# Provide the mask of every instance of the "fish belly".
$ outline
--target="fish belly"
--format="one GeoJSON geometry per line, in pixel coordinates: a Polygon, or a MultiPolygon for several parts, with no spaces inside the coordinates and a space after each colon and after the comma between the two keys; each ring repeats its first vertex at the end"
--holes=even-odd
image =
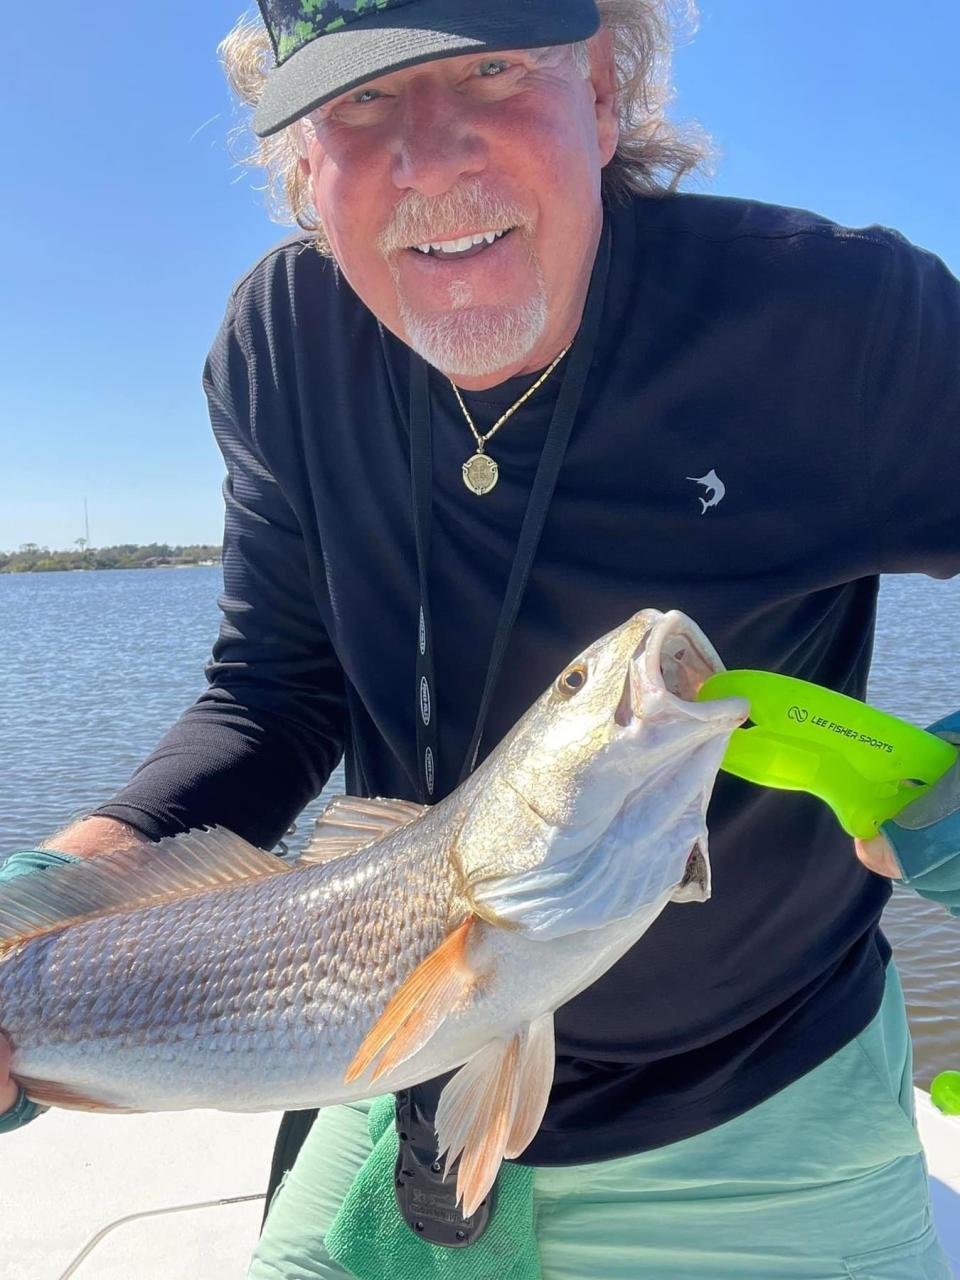
{"type": "Polygon", "coordinates": [[[585,930],[559,938],[544,940],[479,922],[474,926],[468,958],[477,980],[473,995],[449,1015],[421,1050],[351,1098],[399,1090],[445,1073],[465,1063],[494,1039],[506,1039],[569,1001],[592,984],[639,940],[670,900],[667,894],[644,914],[610,924],[605,929],[585,930]]]}

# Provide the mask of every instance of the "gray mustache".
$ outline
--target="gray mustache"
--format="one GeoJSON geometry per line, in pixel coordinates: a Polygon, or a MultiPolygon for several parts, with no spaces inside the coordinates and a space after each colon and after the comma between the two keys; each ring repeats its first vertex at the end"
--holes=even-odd
{"type": "Polygon", "coordinates": [[[427,198],[416,192],[408,193],[396,207],[390,222],[377,238],[377,247],[384,256],[415,244],[422,244],[451,238],[467,225],[474,225],[481,229],[493,229],[505,226],[526,227],[529,219],[522,209],[498,196],[483,190],[478,181],[456,187],[440,197],[427,198]]]}

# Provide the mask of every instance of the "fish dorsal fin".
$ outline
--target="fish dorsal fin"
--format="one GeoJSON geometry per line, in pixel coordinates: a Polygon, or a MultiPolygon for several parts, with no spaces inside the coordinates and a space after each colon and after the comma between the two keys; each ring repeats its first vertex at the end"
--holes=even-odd
{"type": "Polygon", "coordinates": [[[275,855],[262,851],[224,828],[201,829],[112,853],[26,874],[6,883],[0,892],[0,952],[22,941],[121,909],[130,910],[180,898],[235,882],[255,880],[288,872],[293,868],[275,855]]]}
{"type": "Polygon", "coordinates": [[[312,834],[300,855],[300,861],[324,863],[359,849],[380,839],[420,817],[429,807],[400,800],[346,796],[335,797],[317,820],[312,834]]]}

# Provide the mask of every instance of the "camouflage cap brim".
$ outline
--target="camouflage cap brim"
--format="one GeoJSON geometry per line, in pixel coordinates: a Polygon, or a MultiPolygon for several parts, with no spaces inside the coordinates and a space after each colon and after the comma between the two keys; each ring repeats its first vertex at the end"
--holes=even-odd
{"type": "Polygon", "coordinates": [[[258,0],[274,49],[277,64],[269,73],[252,124],[258,136],[269,136],[336,96],[377,77],[416,63],[475,52],[541,47],[578,42],[594,34],[600,23],[594,0],[405,0],[258,0]]]}

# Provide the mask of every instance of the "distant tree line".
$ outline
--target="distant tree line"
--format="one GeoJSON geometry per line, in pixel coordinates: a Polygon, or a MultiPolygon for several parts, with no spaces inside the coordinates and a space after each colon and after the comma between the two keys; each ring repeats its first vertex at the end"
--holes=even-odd
{"type": "Polygon", "coordinates": [[[215,545],[171,546],[167,544],[151,544],[144,546],[129,544],[99,548],[80,546],[75,550],[51,550],[33,543],[23,543],[16,552],[0,552],[0,573],[40,572],[74,570],[158,568],[221,562],[221,546],[215,545]]]}

